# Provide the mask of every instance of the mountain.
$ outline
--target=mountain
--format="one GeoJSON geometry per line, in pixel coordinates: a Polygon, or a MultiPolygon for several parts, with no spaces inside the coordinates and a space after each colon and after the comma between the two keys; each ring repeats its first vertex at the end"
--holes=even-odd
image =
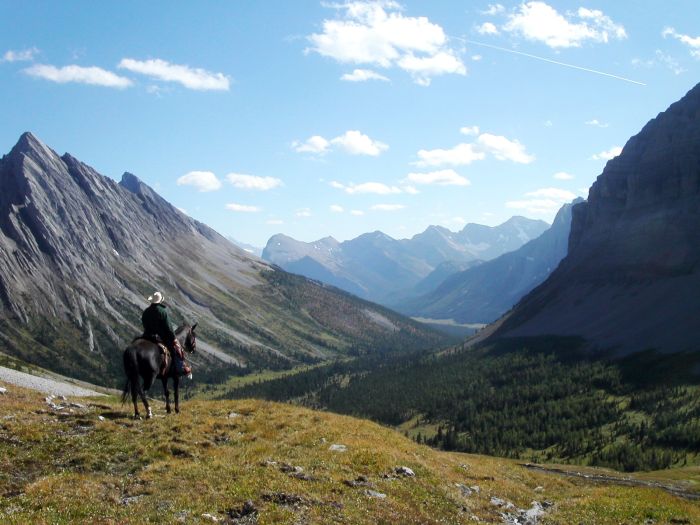
{"type": "Polygon", "coordinates": [[[649,123],[625,145],[620,155],[609,161],[591,188],[588,201],[574,206],[568,254],[556,271],[540,286],[523,299],[495,332],[495,337],[533,336],[548,334],[582,337],[592,347],[622,354],[649,349],[667,352],[677,352],[700,349],[700,198],[700,84],[649,123]]]}
{"type": "MultiPolygon", "coordinates": [[[[413,316],[435,319],[451,319],[460,323],[489,323],[500,317],[528,292],[544,281],[566,255],[570,229],[572,204],[566,204],[559,211],[551,227],[540,236],[528,242],[518,249],[491,260],[449,276],[427,294],[395,305],[397,310],[413,316]]],[[[583,200],[579,198],[574,204],[583,200]]]]}
{"type": "Polygon", "coordinates": [[[234,238],[229,236],[227,239],[234,244],[248,253],[252,254],[258,257],[261,257],[263,248],[239,241],[234,238]]]}
{"type": "Polygon", "coordinates": [[[396,240],[379,231],[364,234],[354,239],[342,242],[330,237],[309,243],[302,242],[281,234],[271,237],[262,254],[263,259],[290,271],[334,285],[360,297],[387,305],[399,302],[409,292],[411,296],[427,291],[426,286],[439,283],[437,278],[448,275],[450,269],[457,271],[468,263],[481,260],[488,260],[518,248],[530,240],[539,236],[548,226],[545,222],[515,216],[495,228],[471,223],[458,233],[439,226],[430,226],[423,232],[409,239],[396,240]],[[444,263],[449,263],[426,282],[420,283],[444,263]],[[418,285],[418,292],[410,291],[418,285]]]}
{"type": "Polygon", "coordinates": [[[135,176],[125,172],[120,183],[101,175],[69,154],[59,156],[30,133],[24,133],[10,153],[0,159],[0,339],[5,353],[67,375],[104,384],[122,380],[121,351],[130,339],[141,332],[140,313],[146,305],[145,299],[155,288],[163,291],[174,312],[174,321],[185,319],[200,322],[201,354],[196,358],[201,377],[215,378],[241,372],[241,367],[288,367],[298,363],[317,361],[350,353],[433,346],[444,341],[442,337],[405,318],[327,286],[282,271],[246,253],[207,226],[180,212],[135,176]]]}

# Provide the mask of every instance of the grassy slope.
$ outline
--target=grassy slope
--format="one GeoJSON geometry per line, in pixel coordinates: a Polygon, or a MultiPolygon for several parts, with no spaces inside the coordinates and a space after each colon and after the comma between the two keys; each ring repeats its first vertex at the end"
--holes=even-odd
{"type": "Polygon", "coordinates": [[[541,523],[575,523],[596,524],[641,523],[650,518],[656,523],[700,523],[700,505],[655,489],[597,485],[581,480],[525,470],[514,461],[466,454],[438,452],[416,444],[393,431],[370,422],[285,405],[253,400],[185,402],[182,415],[163,417],[162,404],[156,402],[156,419],[136,422],[126,418],[128,408],[109,398],[94,399],[88,408],[60,414],[46,407],[42,395],[8,385],[8,393],[0,395],[0,523],[108,523],[177,522],[179,518],[188,523],[208,522],[205,512],[225,520],[228,510],[241,508],[245,500],[252,500],[258,511],[258,523],[356,523],[473,523],[472,515],[486,522],[501,522],[499,510],[489,502],[494,495],[526,509],[533,500],[554,502],[541,523]],[[348,487],[342,482],[365,475],[386,498],[369,498],[362,487],[348,487]],[[302,466],[315,480],[298,480],[279,470],[280,463],[302,466]],[[402,464],[413,469],[417,477],[390,480],[380,477],[402,464]],[[481,486],[480,493],[462,497],[456,483],[481,486]],[[279,503],[279,494],[299,497],[296,504],[279,503]],[[329,444],[346,444],[347,452],[330,452],[329,444]],[[278,465],[265,465],[265,461],[276,461],[278,465]],[[229,419],[232,410],[240,415],[229,419]]]}

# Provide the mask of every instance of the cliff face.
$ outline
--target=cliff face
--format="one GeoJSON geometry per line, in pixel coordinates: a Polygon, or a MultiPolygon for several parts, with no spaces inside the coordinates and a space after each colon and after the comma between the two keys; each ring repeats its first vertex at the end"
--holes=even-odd
{"type": "Polygon", "coordinates": [[[135,176],[126,172],[119,183],[102,175],[68,154],[60,156],[29,133],[24,134],[10,153],[0,159],[0,351],[58,371],[101,383],[121,375],[121,351],[128,340],[140,333],[140,312],[146,305],[145,298],[156,289],[161,289],[175,312],[174,320],[199,321],[201,329],[202,368],[221,374],[222,367],[239,365],[284,366],[327,358],[352,349],[393,348],[440,344],[440,336],[392,313],[304,279],[288,275],[240,249],[213,230],[180,212],[135,176]]]}
{"type": "Polygon", "coordinates": [[[568,255],[548,280],[521,301],[496,334],[502,336],[525,336],[551,334],[583,336],[594,347],[625,353],[653,348],[669,352],[700,349],[700,84],[684,97],[648,123],[639,134],[629,140],[620,155],[609,162],[590,190],[588,201],[574,206],[568,255]]]}

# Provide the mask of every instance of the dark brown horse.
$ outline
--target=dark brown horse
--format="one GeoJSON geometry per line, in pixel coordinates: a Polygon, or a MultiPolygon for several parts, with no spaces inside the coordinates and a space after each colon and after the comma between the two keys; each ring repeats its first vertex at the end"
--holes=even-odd
{"type": "MultiPolygon", "coordinates": [[[[134,408],[134,418],[140,418],[136,396],[140,396],[146,410],[148,419],[152,417],[152,412],[147,400],[146,394],[156,379],[162,379],[167,413],[171,413],[170,400],[170,393],[168,389],[168,379],[173,378],[174,390],[175,411],[179,414],[179,372],[173,359],[164,375],[160,374],[164,364],[164,356],[159,346],[155,343],[147,339],[137,338],[125,350],[123,356],[124,367],[127,378],[122,397],[122,403],[126,402],[130,391],[134,408]],[[139,378],[143,378],[143,386],[139,378]]],[[[196,350],[196,342],[195,329],[197,325],[191,326],[185,323],[175,331],[175,335],[181,346],[186,351],[193,354],[196,350]]]]}

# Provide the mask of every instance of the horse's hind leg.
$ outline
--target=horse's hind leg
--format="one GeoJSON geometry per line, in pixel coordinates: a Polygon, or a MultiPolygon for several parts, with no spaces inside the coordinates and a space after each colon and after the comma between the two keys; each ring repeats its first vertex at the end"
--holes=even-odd
{"type": "Polygon", "coordinates": [[[170,393],[168,387],[168,378],[163,376],[162,380],[164,393],[166,404],[166,411],[168,414],[171,413],[170,398],[170,393]]]}
{"type": "Polygon", "coordinates": [[[134,419],[140,419],[140,414],[139,414],[137,398],[139,389],[139,377],[130,380],[130,386],[132,401],[134,408],[134,419]]]}
{"type": "Polygon", "coordinates": [[[146,393],[152,384],[154,378],[145,379],[143,387],[139,384],[139,394],[147,412],[147,418],[152,418],[152,411],[149,405],[147,398],[146,393]]]}
{"type": "Polygon", "coordinates": [[[139,393],[142,401],[147,412],[147,416],[145,416],[149,419],[152,418],[152,412],[151,408],[148,403],[147,397],[143,389],[140,389],[139,393]]]}

